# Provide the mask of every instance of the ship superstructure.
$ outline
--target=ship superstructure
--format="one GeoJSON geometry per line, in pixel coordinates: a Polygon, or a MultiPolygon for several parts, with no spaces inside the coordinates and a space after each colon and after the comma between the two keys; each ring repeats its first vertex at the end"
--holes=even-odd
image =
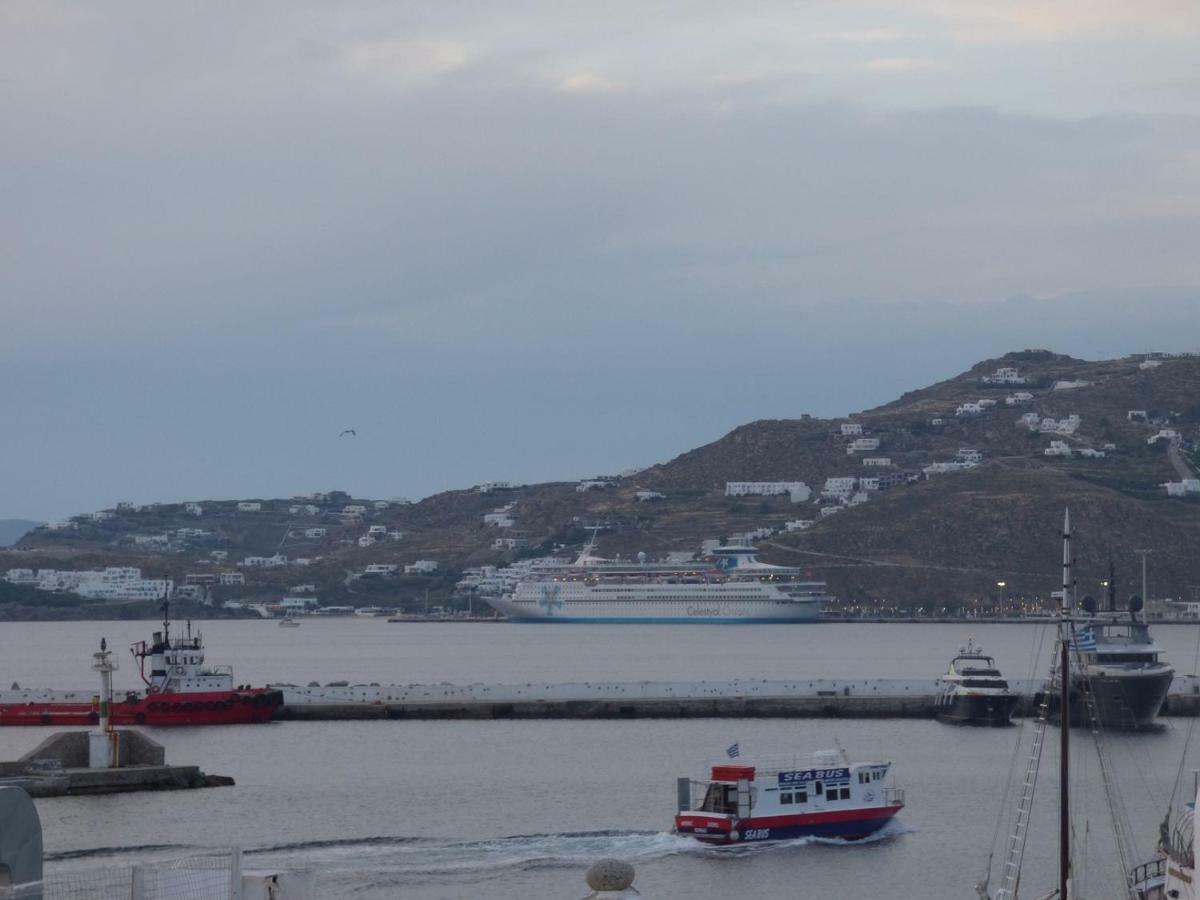
{"type": "Polygon", "coordinates": [[[484,599],[497,610],[517,621],[592,623],[791,623],[815,621],[823,605],[830,601],[824,582],[803,580],[801,569],[758,562],[756,548],[739,544],[715,548],[710,560],[649,562],[641,554],[637,561],[606,560],[593,555],[594,542],[590,542],[573,565],[563,565],[559,559],[544,567],[532,563],[506,593],[484,599]]]}

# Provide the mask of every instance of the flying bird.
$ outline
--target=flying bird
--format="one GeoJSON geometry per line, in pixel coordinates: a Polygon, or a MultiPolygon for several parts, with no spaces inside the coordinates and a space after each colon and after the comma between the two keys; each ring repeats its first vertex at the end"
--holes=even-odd
{"type": "Polygon", "coordinates": [[[356,430],[352,429],[347,429],[342,431],[339,435],[340,438],[347,435],[351,435],[356,436],[356,430]]]}

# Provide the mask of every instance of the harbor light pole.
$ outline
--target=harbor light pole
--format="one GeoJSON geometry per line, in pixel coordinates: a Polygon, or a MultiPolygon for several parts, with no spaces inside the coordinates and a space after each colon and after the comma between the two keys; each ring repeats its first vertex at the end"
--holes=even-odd
{"type": "Polygon", "coordinates": [[[112,696],[112,672],[118,668],[116,660],[112,658],[112,652],[107,649],[106,640],[102,638],[99,652],[93,654],[94,660],[92,668],[101,674],[101,692],[99,698],[99,712],[98,731],[89,734],[89,768],[114,768],[119,766],[118,735],[113,731],[110,716],[112,696]]]}

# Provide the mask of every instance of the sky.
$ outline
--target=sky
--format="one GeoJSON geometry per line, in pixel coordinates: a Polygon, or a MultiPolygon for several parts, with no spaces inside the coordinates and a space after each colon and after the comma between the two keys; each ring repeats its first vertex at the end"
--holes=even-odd
{"type": "Polygon", "coordinates": [[[280,496],[337,488],[372,497],[417,496],[494,479],[533,481],[584,477],[664,461],[754,418],[849,414],[1011,350],[1037,346],[1091,358],[1200,346],[1200,4],[1170,0],[673,3],[71,3],[5,0],[0,18],[0,517],[54,519],[118,502],[280,496]]]}

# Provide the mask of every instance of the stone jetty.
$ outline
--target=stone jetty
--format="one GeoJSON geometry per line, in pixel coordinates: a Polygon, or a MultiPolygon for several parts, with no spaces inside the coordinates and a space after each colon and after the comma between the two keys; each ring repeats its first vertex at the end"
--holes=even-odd
{"type": "MultiPolygon", "coordinates": [[[[750,717],[808,718],[932,718],[939,681],[932,679],[801,680],[781,681],[742,679],[723,681],[668,682],[658,681],[497,684],[378,685],[337,683],[324,686],[270,685],[284,693],[284,704],[277,718],[295,720],[354,719],[635,718],[727,718],[750,717]]],[[[1200,680],[1195,676],[1176,676],[1162,715],[1200,716],[1200,680]]],[[[1016,715],[1031,715],[1034,695],[1041,689],[1041,681],[1010,679],[1010,684],[1024,696],[1016,715]]]]}

